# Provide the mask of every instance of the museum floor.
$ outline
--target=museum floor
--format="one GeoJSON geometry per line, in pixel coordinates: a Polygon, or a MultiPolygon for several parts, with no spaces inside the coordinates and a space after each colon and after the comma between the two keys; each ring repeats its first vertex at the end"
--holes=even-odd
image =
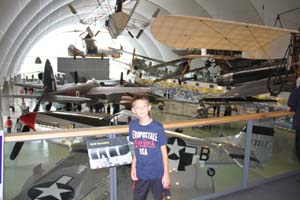
{"type": "Polygon", "coordinates": [[[266,181],[244,190],[238,191],[230,194],[219,196],[221,197],[212,198],[210,199],[217,200],[254,200],[252,199],[259,200],[280,200],[284,199],[291,200],[298,200],[300,193],[299,186],[300,188],[300,181],[298,181],[300,175],[300,171],[286,174],[285,175],[266,180],[266,181]],[[296,179],[297,176],[297,181],[296,179]]]}
{"type": "MultiPolygon", "coordinates": [[[[46,171],[52,168],[61,160],[65,158],[69,155],[69,149],[65,146],[59,145],[49,141],[38,141],[26,142],[20,154],[15,161],[9,160],[9,155],[14,143],[5,143],[4,178],[4,195],[7,200],[13,199],[21,190],[26,181],[32,176],[33,172],[39,172],[46,171]]],[[[183,172],[171,173],[172,189],[172,199],[182,200],[183,199],[192,199],[215,192],[222,192],[241,186],[242,176],[242,169],[238,166],[234,164],[230,165],[221,164],[216,166],[210,166],[215,168],[216,174],[213,179],[206,175],[207,167],[190,166],[183,172]]],[[[258,181],[262,181],[268,178],[299,170],[299,165],[294,158],[293,153],[294,133],[276,128],[273,146],[273,154],[272,159],[262,164],[264,169],[256,168],[250,168],[249,179],[249,184],[258,181]]],[[[224,135],[236,135],[241,129],[246,122],[238,122],[240,123],[218,125],[207,127],[202,127],[194,129],[189,128],[182,130],[186,133],[203,138],[212,137],[216,137],[221,133],[224,135]]],[[[132,199],[130,189],[131,182],[129,176],[129,167],[118,167],[118,199],[132,199]]],[[[93,177],[101,179],[101,186],[98,187],[97,191],[82,199],[109,199],[108,186],[107,184],[108,170],[103,170],[102,177],[93,177]]],[[[178,121],[190,118],[185,116],[171,115],[160,111],[154,106],[152,114],[153,118],[163,121],[178,121]]]]}

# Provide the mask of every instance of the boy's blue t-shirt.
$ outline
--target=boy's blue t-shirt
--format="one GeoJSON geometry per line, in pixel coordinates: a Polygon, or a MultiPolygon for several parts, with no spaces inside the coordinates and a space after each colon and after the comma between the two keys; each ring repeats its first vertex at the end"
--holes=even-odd
{"type": "Polygon", "coordinates": [[[161,150],[161,146],[166,144],[167,142],[165,134],[164,129],[161,123],[155,120],[154,120],[149,124],[145,126],[139,124],[139,119],[135,120],[132,120],[129,125],[129,140],[134,143],[134,148],[136,159],[136,171],[138,179],[146,180],[149,179],[157,179],[162,177],[164,172],[163,162],[161,150]]]}

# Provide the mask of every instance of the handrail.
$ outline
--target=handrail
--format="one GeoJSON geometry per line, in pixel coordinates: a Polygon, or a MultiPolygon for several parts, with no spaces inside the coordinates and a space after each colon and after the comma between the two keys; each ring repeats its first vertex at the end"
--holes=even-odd
{"type": "MultiPolygon", "coordinates": [[[[6,142],[13,142],[28,141],[46,139],[62,138],[73,137],[78,137],[97,136],[111,134],[111,133],[122,134],[128,133],[128,125],[121,125],[123,126],[99,127],[87,128],[73,129],[57,130],[53,131],[35,132],[18,133],[8,134],[5,135],[4,140],[6,142]]],[[[227,123],[239,121],[253,120],[256,119],[269,118],[286,116],[295,114],[293,112],[285,111],[278,111],[274,112],[270,112],[249,114],[221,117],[209,118],[201,119],[185,120],[170,122],[164,122],[163,125],[165,129],[181,128],[188,127],[204,125],[210,125],[227,123]]]]}

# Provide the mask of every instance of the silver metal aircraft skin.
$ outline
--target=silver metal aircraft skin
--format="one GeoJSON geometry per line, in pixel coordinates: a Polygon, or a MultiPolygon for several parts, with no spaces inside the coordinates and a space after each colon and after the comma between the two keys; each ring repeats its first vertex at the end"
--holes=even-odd
{"type": "MultiPolygon", "coordinates": [[[[41,170],[32,176],[24,185],[23,189],[13,200],[37,199],[50,200],[56,199],[60,200],[81,199],[109,199],[109,184],[108,171],[103,169],[90,170],[88,156],[85,142],[72,145],[72,151],[68,157],[58,162],[56,166],[47,172],[41,170]]],[[[173,171],[185,171],[188,166],[195,165],[200,167],[205,166],[212,167],[221,164],[238,164],[241,168],[243,165],[245,136],[246,130],[245,128],[235,136],[208,138],[202,139],[195,137],[172,131],[166,131],[168,142],[167,146],[170,168],[173,171]]],[[[269,159],[272,154],[272,146],[274,129],[261,126],[254,126],[251,145],[253,151],[250,157],[250,165],[253,167],[260,167],[263,160],[269,159]]],[[[44,121],[46,126],[47,121],[49,127],[54,124],[58,127],[63,128],[60,115],[51,115],[52,125],[48,122],[47,117],[39,117],[46,114],[36,115],[35,123],[44,121]]],[[[135,117],[132,113],[126,111],[120,119],[125,119],[124,122],[130,117],[135,117]]],[[[124,174],[129,173],[130,169],[122,165],[119,170],[125,170],[124,174]]],[[[27,121],[23,118],[20,118],[23,123],[27,121]]],[[[67,124],[74,123],[70,119],[67,124]]],[[[67,116],[64,116],[64,121],[66,121],[67,116]]],[[[118,116],[122,115],[121,112],[118,116]]]]}

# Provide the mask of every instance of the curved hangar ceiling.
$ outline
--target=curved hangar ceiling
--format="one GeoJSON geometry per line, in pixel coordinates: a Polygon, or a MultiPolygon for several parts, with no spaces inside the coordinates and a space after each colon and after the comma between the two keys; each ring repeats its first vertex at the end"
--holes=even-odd
{"type": "MultiPolygon", "coordinates": [[[[102,11],[109,13],[114,9],[111,5],[115,5],[117,0],[23,0],[0,0],[0,68],[2,76],[7,76],[18,70],[23,59],[26,54],[35,44],[40,39],[48,33],[63,26],[79,23],[79,19],[85,19],[98,8],[102,5],[106,6],[102,11]],[[76,9],[77,14],[70,12],[69,3],[76,9]]],[[[256,24],[274,26],[275,22],[277,26],[282,25],[286,28],[295,29],[299,29],[300,9],[300,1],[296,0],[246,0],[242,1],[236,0],[183,0],[140,0],[133,17],[145,21],[150,20],[153,13],[157,8],[160,8],[160,15],[179,15],[209,17],[219,19],[230,20],[256,24]],[[275,20],[279,13],[280,19],[275,20]]],[[[166,60],[172,57],[171,51],[165,46],[161,44],[153,38],[148,27],[143,35],[137,42],[144,48],[145,55],[154,56],[158,56],[166,60]],[[153,47],[147,48],[151,45],[153,47]]],[[[130,0],[126,0],[128,4],[130,8],[130,0]]]]}

